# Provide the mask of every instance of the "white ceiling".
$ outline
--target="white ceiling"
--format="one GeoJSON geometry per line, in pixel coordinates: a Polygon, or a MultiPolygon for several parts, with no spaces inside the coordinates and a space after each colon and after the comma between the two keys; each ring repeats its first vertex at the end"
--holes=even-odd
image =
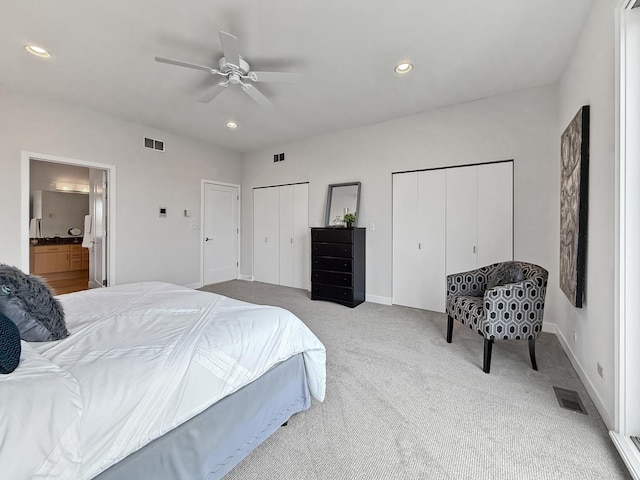
{"type": "Polygon", "coordinates": [[[25,0],[5,2],[0,17],[0,84],[10,91],[46,96],[242,152],[325,133],[383,121],[413,113],[558,81],[594,0],[339,0],[205,0],[84,0],[25,0]],[[274,102],[275,110],[262,109],[234,85],[207,104],[196,101],[218,77],[199,71],[154,62],[155,55],[215,67],[222,51],[217,33],[221,30],[239,36],[240,52],[254,69],[299,72],[304,76],[298,84],[259,84],[260,90],[274,102]],[[22,46],[34,42],[52,51],[53,57],[45,60],[27,54],[22,46]],[[413,71],[402,78],[393,72],[394,65],[405,59],[415,64],[413,71]],[[234,132],[224,126],[229,119],[241,125],[234,132]]]}

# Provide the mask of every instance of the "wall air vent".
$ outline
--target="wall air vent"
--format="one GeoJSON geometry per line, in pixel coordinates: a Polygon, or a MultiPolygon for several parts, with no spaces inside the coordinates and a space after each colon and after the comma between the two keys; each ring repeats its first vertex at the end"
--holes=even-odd
{"type": "Polygon", "coordinates": [[[153,149],[159,151],[165,151],[164,145],[163,141],[146,137],[144,139],[144,147],[146,148],[153,149]]]}

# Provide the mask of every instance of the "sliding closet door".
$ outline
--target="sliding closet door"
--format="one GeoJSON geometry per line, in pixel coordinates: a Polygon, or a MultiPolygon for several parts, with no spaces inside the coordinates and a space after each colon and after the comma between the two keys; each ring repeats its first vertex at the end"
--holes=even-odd
{"type": "Polygon", "coordinates": [[[393,174],[393,303],[440,312],[445,312],[446,290],[446,275],[475,269],[485,265],[513,258],[513,162],[501,163],[397,174],[393,174]]]}
{"type": "Polygon", "coordinates": [[[513,259],[513,161],[494,164],[478,165],[478,256],[477,263],[479,267],[494,263],[513,259]]]}
{"type": "Polygon", "coordinates": [[[274,188],[278,188],[280,192],[280,198],[279,217],[280,221],[279,238],[280,249],[279,253],[280,273],[279,281],[280,285],[298,288],[307,288],[310,277],[309,268],[309,243],[310,245],[308,218],[308,184],[288,185],[274,188]]]}
{"type": "Polygon", "coordinates": [[[279,284],[279,188],[259,188],[254,190],[254,280],[258,281],[279,284]]]}
{"type": "Polygon", "coordinates": [[[418,249],[419,237],[418,214],[418,172],[393,174],[393,240],[393,303],[396,304],[420,308],[421,282],[418,277],[420,270],[418,266],[418,249]]]}
{"type": "Polygon", "coordinates": [[[310,275],[309,258],[310,235],[308,221],[308,183],[300,184],[260,188],[254,189],[254,280],[298,288],[309,288],[310,275]]]}
{"type": "Polygon", "coordinates": [[[293,186],[293,282],[292,286],[296,288],[301,288],[310,289],[310,252],[309,207],[308,183],[298,184],[293,186]]]}
{"type": "Polygon", "coordinates": [[[446,282],[445,275],[445,195],[446,175],[444,170],[437,170],[393,175],[393,303],[408,306],[436,311],[444,311],[446,282]]]}
{"type": "Polygon", "coordinates": [[[478,193],[477,178],[477,166],[464,167],[446,169],[446,274],[456,273],[471,270],[477,268],[477,246],[478,210],[477,197],[478,193]]]}
{"type": "Polygon", "coordinates": [[[281,285],[294,287],[294,189],[292,184],[280,187],[275,187],[272,189],[279,189],[280,200],[279,209],[279,282],[281,285]]]}
{"type": "Polygon", "coordinates": [[[445,220],[446,174],[445,170],[430,171],[420,172],[418,176],[418,187],[419,201],[418,205],[419,233],[420,240],[418,254],[420,261],[421,283],[420,288],[421,308],[441,312],[445,311],[446,276],[445,271],[445,258],[443,254],[446,240],[445,233],[446,224],[445,220]]]}

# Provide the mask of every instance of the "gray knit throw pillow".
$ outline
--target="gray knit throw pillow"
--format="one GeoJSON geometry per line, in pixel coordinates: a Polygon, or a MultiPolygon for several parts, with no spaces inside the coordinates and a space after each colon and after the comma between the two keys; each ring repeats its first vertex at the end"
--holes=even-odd
{"type": "Polygon", "coordinates": [[[19,363],[21,351],[21,346],[19,332],[15,324],[8,318],[2,314],[0,314],[0,374],[8,374],[13,372],[17,367],[19,363]]]}
{"type": "Polygon", "coordinates": [[[18,328],[21,338],[26,341],[36,342],[60,340],[69,336],[65,323],[63,309],[44,281],[38,277],[26,274],[12,266],[0,264],[0,312],[10,319],[18,328]]]}
{"type": "Polygon", "coordinates": [[[487,281],[487,290],[494,287],[520,282],[524,280],[524,274],[522,268],[518,263],[512,261],[510,262],[505,262],[496,267],[488,276],[487,281]]]}

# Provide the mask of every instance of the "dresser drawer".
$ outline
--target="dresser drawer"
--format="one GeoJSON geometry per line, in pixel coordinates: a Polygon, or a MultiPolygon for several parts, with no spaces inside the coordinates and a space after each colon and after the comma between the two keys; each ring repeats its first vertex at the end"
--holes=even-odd
{"type": "Polygon", "coordinates": [[[323,257],[319,256],[312,258],[312,269],[328,270],[340,272],[352,272],[353,259],[349,258],[341,258],[323,257]]]}
{"type": "Polygon", "coordinates": [[[347,228],[333,228],[329,229],[312,229],[312,241],[324,242],[345,243],[353,243],[353,229],[347,228]]]}
{"type": "Polygon", "coordinates": [[[312,282],[316,282],[339,286],[353,287],[352,277],[352,273],[344,273],[328,271],[318,270],[313,269],[312,274],[312,282]]]}
{"type": "Polygon", "coordinates": [[[341,302],[350,303],[353,301],[353,289],[345,287],[334,286],[323,284],[312,283],[312,299],[322,299],[333,300],[341,302]]]}
{"type": "Polygon", "coordinates": [[[352,258],[353,254],[353,244],[328,243],[324,243],[312,242],[312,255],[317,256],[324,256],[339,257],[352,258]]]}

